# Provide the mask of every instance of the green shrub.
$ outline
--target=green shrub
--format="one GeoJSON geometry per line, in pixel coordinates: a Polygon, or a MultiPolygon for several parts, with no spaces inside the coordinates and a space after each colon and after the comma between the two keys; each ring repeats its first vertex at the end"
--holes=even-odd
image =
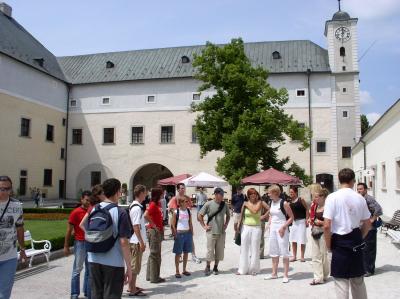
{"type": "Polygon", "coordinates": [[[44,214],[51,213],[49,214],[53,213],[70,214],[73,209],[74,208],[54,208],[56,209],[50,208],[24,208],[22,212],[32,214],[37,213],[44,214]]]}

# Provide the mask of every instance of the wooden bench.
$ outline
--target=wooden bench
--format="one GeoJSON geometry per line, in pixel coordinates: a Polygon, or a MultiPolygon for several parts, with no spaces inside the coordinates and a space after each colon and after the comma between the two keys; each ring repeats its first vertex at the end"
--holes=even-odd
{"type": "MultiPolygon", "coordinates": [[[[31,248],[25,250],[27,251],[25,251],[27,258],[31,259],[30,260],[29,263],[29,267],[32,267],[32,263],[35,256],[43,254],[44,255],[45,255],[47,261],[47,265],[49,266],[50,256],[51,246],[51,242],[47,240],[39,240],[39,241],[32,239],[32,237],[30,231],[25,231],[24,234],[24,240],[26,241],[30,241],[31,243],[31,248]],[[40,243],[44,244],[41,249],[35,248],[35,244],[40,244],[40,243]]],[[[18,260],[20,256],[20,252],[18,252],[18,260]]]]}
{"type": "Polygon", "coordinates": [[[388,220],[386,219],[382,219],[382,222],[381,231],[385,230],[386,232],[390,229],[396,231],[400,231],[400,210],[398,210],[394,212],[392,219],[388,220]]]}

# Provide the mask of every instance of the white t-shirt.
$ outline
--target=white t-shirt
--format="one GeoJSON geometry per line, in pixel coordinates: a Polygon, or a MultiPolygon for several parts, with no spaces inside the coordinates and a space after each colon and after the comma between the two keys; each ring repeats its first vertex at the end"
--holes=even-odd
{"type": "Polygon", "coordinates": [[[180,231],[185,231],[190,229],[189,221],[190,217],[188,212],[187,210],[183,210],[179,209],[179,218],[177,224],[177,230],[180,231]]]}
{"type": "Polygon", "coordinates": [[[323,217],[332,220],[331,232],[336,234],[343,235],[350,233],[354,229],[360,227],[360,222],[370,218],[370,213],[364,198],[353,190],[349,188],[343,188],[333,193],[332,193],[327,197],[324,210],[323,217]]]}
{"type": "MultiPolygon", "coordinates": [[[[147,241],[145,224],[142,209],[142,205],[136,200],[132,202],[131,206],[136,204],[139,206],[135,206],[130,209],[130,216],[129,214],[132,224],[133,225],[140,225],[140,229],[142,238],[145,243],[147,241]]],[[[140,242],[139,241],[135,233],[133,233],[131,238],[130,239],[130,243],[134,244],[138,244],[140,242]]]]}

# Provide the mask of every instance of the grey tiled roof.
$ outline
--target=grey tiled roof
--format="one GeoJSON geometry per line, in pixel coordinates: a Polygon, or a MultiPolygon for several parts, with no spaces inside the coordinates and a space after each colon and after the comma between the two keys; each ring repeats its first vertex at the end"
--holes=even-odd
{"type": "Polygon", "coordinates": [[[57,78],[66,81],[63,72],[60,67],[55,56],[50,52],[16,21],[12,18],[9,18],[0,11],[0,52],[15,59],[31,66],[39,70],[57,78]],[[39,63],[34,60],[36,59],[43,59],[43,66],[40,66],[39,63]]]}
{"type": "MultiPolygon", "coordinates": [[[[191,77],[195,73],[191,63],[181,63],[181,56],[187,56],[192,61],[194,53],[200,54],[204,46],[188,46],[184,47],[165,48],[106,53],[74,56],[59,57],[58,60],[68,81],[74,84],[94,83],[133,80],[191,77]],[[106,68],[107,61],[114,63],[114,68],[106,68]]],[[[315,72],[330,72],[327,51],[314,43],[306,40],[288,41],[267,42],[245,43],[245,50],[253,64],[262,66],[272,73],[287,73],[306,72],[308,68],[315,72]],[[275,50],[281,54],[281,59],[273,59],[272,54],[275,50]]]]}

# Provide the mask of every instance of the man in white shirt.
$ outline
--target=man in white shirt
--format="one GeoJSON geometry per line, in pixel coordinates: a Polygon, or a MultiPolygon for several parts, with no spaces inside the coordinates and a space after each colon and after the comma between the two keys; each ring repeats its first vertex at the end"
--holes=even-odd
{"type": "Polygon", "coordinates": [[[130,240],[131,263],[132,273],[132,278],[131,282],[129,286],[129,296],[145,296],[143,289],[136,286],[136,282],[137,276],[140,273],[143,253],[146,247],[146,231],[144,219],[143,215],[144,213],[142,204],[145,199],[146,195],[146,187],[142,185],[136,185],[134,189],[134,193],[135,199],[131,204],[129,208],[129,214],[133,228],[133,234],[130,240]]]}
{"type": "Polygon", "coordinates": [[[337,297],[341,299],[349,298],[349,289],[351,289],[353,299],[366,299],[367,295],[364,280],[363,248],[366,246],[363,240],[370,228],[370,213],[364,198],[353,190],[355,182],[355,174],[350,168],[345,168],[340,171],[338,176],[341,186],[339,190],[331,194],[327,197],[323,216],[325,220],[324,225],[324,234],[328,252],[332,252],[331,270],[331,274],[335,279],[335,289],[337,297]]]}

